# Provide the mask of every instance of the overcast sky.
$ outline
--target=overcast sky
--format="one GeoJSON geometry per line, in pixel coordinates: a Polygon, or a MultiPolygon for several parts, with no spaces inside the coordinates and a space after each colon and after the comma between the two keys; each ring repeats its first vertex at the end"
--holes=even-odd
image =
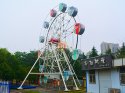
{"type": "Polygon", "coordinates": [[[80,19],[80,22],[84,24],[86,28],[85,32],[82,37],[81,40],[82,45],[81,47],[82,51],[87,52],[94,46],[96,47],[99,52],[100,50],[100,46],[101,42],[106,41],[104,42],[118,43],[122,46],[122,42],[125,42],[125,0],[0,0],[0,48],[6,48],[10,51],[12,52],[19,51],[23,51],[38,50],[39,48],[39,37],[43,22],[43,20],[49,12],[51,8],[52,8],[62,2],[66,3],[69,6],[74,6],[78,8],[78,15],[80,19]]]}

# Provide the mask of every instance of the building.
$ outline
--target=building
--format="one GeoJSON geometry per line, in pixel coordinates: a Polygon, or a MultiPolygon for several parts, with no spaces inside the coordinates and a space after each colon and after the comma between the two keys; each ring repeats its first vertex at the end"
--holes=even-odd
{"type": "Polygon", "coordinates": [[[105,56],[101,56],[93,58],[87,59],[82,62],[82,70],[86,72],[86,87],[87,93],[125,93],[125,58],[121,59],[113,59],[112,56],[107,55],[105,56]]]}
{"type": "Polygon", "coordinates": [[[104,42],[102,42],[101,45],[101,53],[104,54],[105,54],[108,49],[112,49],[111,50],[112,53],[116,53],[117,52],[119,48],[119,44],[110,43],[104,42]]]}

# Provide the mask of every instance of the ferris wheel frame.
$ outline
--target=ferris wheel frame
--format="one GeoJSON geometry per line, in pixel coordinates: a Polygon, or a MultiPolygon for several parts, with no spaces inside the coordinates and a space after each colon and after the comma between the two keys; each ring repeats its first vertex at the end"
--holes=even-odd
{"type": "MultiPolygon", "coordinates": [[[[58,14],[52,21],[48,29],[47,30],[47,34],[45,41],[46,39],[45,44],[45,46],[48,42],[46,41],[48,40],[47,37],[48,38],[51,27],[55,21],[59,16],[63,14],[67,14],[68,16],[68,13],[66,12],[62,13],[62,12],[58,14]]],[[[77,34],[76,38],[78,38],[76,40],[75,49],[77,49],[78,43],[78,39],[79,35],[77,34]]],[[[70,17],[73,18],[75,25],[77,23],[76,19],[74,17],[70,17]]],[[[68,25],[68,24],[67,23],[67,25],[68,25]]]]}

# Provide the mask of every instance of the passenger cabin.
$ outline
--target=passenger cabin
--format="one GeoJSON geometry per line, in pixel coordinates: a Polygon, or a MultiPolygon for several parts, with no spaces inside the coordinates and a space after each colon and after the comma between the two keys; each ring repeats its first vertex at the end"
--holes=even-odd
{"type": "Polygon", "coordinates": [[[48,41],[55,44],[59,42],[60,40],[56,38],[52,38],[48,41]]]}

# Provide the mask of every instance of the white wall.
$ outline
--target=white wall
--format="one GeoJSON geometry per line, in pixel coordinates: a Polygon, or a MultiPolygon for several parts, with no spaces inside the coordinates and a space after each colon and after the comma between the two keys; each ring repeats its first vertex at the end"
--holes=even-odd
{"type": "Polygon", "coordinates": [[[120,81],[119,70],[117,69],[113,69],[111,74],[112,82],[112,88],[117,88],[121,90],[121,93],[125,93],[125,86],[120,85],[120,81]]]}
{"type": "Polygon", "coordinates": [[[89,84],[89,75],[87,70],[86,74],[87,84],[87,92],[95,93],[99,93],[99,87],[98,76],[98,72],[97,71],[95,72],[96,76],[96,84],[89,84]]]}
{"type": "MultiPolygon", "coordinates": [[[[117,88],[121,90],[121,93],[125,93],[125,86],[120,85],[120,82],[119,71],[117,68],[113,69],[112,68],[111,73],[112,87],[113,88],[117,88]]],[[[89,74],[87,70],[86,72],[87,86],[87,92],[98,93],[99,93],[99,87],[100,89],[99,85],[98,74],[98,70],[96,70],[96,84],[89,84],[89,74]]]]}

